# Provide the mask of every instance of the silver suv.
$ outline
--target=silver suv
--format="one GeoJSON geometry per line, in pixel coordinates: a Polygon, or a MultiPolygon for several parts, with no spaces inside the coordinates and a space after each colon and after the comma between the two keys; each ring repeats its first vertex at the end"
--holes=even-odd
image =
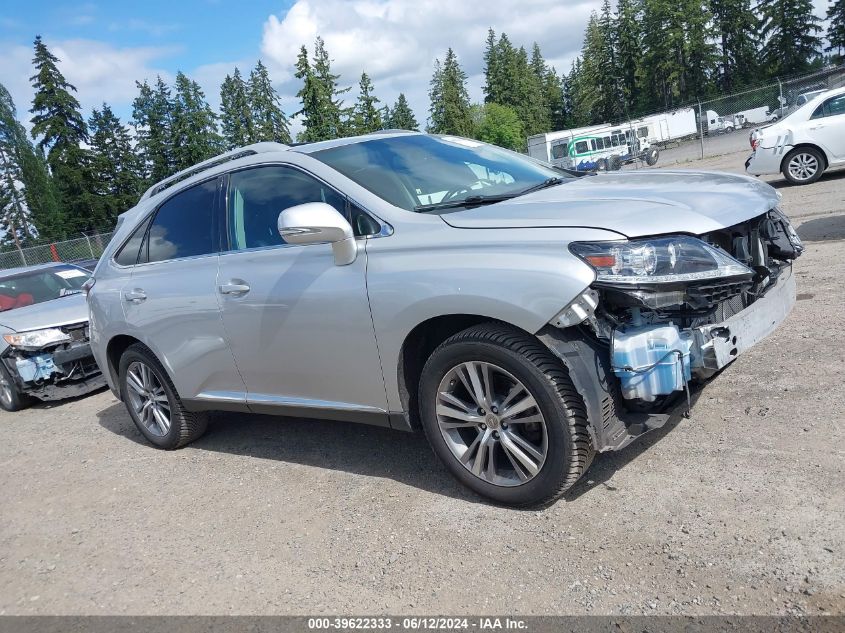
{"type": "Polygon", "coordinates": [[[597,452],[619,449],[688,407],[690,383],[706,380],[775,328],[787,316],[796,295],[791,262],[803,249],[771,187],[743,176],[682,171],[645,171],[576,176],[522,155],[464,138],[393,131],[298,146],[259,144],[229,152],[155,185],[127,212],[88,286],[92,347],[110,385],[144,436],[157,447],[174,449],[202,435],[209,410],[244,411],[363,422],[408,431],[422,428],[438,457],[459,480],[483,496],[508,505],[541,505],[556,498],[584,474],[597,452]]]}

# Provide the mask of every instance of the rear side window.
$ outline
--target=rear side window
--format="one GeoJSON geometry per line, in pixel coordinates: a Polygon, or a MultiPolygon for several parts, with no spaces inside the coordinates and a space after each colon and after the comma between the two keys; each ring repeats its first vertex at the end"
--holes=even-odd
{"type": "Polygon", "coordinates": [[[154,262],[172,259],[199,256],[214,253],[218,250],[215,245],[213,221],[214,217],[214,205],[218,179],[212,179],[183,191],[173,196],[160,207],[151,224],[139,262],[154,262]]]}
{"type": "Polygon", "coordinates": [[[127,241],[114,258],[116,263],[121,266],[133,266],[137,263],[140,248],[151,220],[151,218],[147,218],[138,226],[127,241]]]}
{"type": "Polygon", "coordinates": [[[568,145],[567,143],[563,143],[552,147],[552,157],[555,159],[559,159],[563,158],[567,155],[568,145]]]}
{"type": "Polygon", "coordinates": [[[845,95],[841,95],[827,100],[815,110],[811,117],[813,119],[830,116],[845,114],[845,95]]]}

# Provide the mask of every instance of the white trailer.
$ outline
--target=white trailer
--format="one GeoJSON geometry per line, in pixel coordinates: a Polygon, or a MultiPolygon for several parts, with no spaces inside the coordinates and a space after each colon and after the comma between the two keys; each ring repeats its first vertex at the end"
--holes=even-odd
{"type": "Polygon", "coordinates": [[[636,128],[644,125],[648,127],[648,138],[651,143],[660,143],[664,144],[670,141],[677,141],[695,136],[698,132],[696,111],[692,108],[683,108],[673,111],[669,111],[636,119],[632,123],[636,128]]]}

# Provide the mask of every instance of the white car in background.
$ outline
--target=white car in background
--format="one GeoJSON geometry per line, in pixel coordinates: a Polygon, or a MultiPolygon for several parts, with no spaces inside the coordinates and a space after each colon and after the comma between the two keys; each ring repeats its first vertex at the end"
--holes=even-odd
{"type": "Polygon", "coordinates": [[[827,168],[845,164],[845,87],[819,93],[802,106],[773,125],[757,129],[751,135],[750,140],[753,152],[745,165],[748,173],[754,175],[782,173],[786,180],[793,184],[808,184],[816,181],[827,168]]]}

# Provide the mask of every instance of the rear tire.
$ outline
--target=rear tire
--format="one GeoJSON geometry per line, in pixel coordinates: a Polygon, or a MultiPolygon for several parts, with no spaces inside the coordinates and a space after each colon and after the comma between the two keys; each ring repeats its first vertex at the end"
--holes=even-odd
{"type": "Polygon", "coordinates": [[[612,155],[609,159],[609,169],[612,171],[617,171],[621,169],[622,163],[621,159],[619,155],[612,155]]]}
{"type": "Polygon", "coordinates": [[[659,154],[659,149],[656,147],[652,147],[645,151],[645,161],[648,166],[654,166],[658,162],[659,154]]]}
{"type": "Polygon", "coordinates": [[[825,158],[822,152],[812,147],[800,147],[793,150],[787,154],[782,163],[782,174],[789,183],[796,185],[803,185],[813,183],[820,178],[825,169],[826,163],[825,158]]]}
{"type": "Polygon", "coordinates": [[[182,447],[200,437],[207,428],[208,414],[204,412],[191,412],[185,409],[168,374],[153,353],[143,344],[137,343],[130,346],[121,357],[119,365],[119,385],[121,397],[135,425],[148,441],[157,447],[165,449],[174,449],[182,447]]]}
{"type": "Polygon", "coordinates": [[[587,429],[588,423],[584,404],[561,363],[535,338],[516,328],[504,324],[486,323],[465,330],[449,338],[434,351],[424,366],[419,385],[419,397],[422,426],[436,455],[459,481],[477,493],[498,503],[521,507],[546,505],[558,498],[582,476],[592,462],[594,451],[587,429]]]}
{"type": "Polygon", "coordinates": [[[6,411],[13,412],[29,407],[33,401],[31,397],[18,391],[14,381],[11,377],[6,367],[0,361],[0,408],[6,411]]]}

